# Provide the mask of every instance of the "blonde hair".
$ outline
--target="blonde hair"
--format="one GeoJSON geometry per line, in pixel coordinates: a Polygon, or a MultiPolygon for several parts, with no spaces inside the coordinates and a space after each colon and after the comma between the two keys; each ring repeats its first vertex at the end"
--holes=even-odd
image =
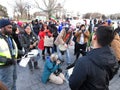
{"type": "Polygon", "coordinates": [[[58,59],[58,55],[55,53],[54,53],[50,56],[51,60],[53,60],[54,61],[58,59]]]}

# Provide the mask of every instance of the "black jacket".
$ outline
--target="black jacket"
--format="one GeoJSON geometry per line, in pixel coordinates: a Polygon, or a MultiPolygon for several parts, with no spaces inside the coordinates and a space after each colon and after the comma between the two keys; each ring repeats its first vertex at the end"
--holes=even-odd
{"type": "Polygon", "coordinates": [[[107,45],[106,47],[95,49],[91,51],[85,56],[81,57],[77,62],[75,66],[72,74],[69,79],[69,84],[71,89],[74,90],[109,90],[108,88],[109,84],[109,80],[113,78],[114,74],[116,74],[116,73],[118,69],[118,65],[117,61],[115,57],[112,53],[110,48],[107,45]]]}
{"type": "MultiPolygon", "coordinates": [[[[32,49],[29,48],[31,44],[32,45],[34,42],[38,41],[38,39],[37,35],[33,32],[32,31],[30,35],[29,36],[26,32],[22,34],[22,37],[20,42],[21,42],[22,47],[24,47],[26,53],[30,51],[32,49]]],[[[37,48],[37,47],[36,45],[33,49],[37,48]]]]}
{"type": "Polygon", "coordinates": [[[37,35],[38,35],[40,30],[39,31],[40,27],[39,24],[34,24],[33,29],[34,33],[37,35]]]}

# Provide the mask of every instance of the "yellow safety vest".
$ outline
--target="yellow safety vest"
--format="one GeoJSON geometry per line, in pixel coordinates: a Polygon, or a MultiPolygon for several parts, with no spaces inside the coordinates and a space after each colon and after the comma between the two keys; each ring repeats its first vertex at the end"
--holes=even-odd
{"type": "MultiPolygon", "coordinates": [[[[12,57],[10,53],[10,51],[7,43],[4,38],[0,38],[0,56],[7,57],[5,58],[10,58],[11,60],[12,57]]],[[[15,58],[17,58],[18,53],[18,49],[16,44],[14,40],[12,38],[13,43],[15,47],[14,51],[15,53],[15,58]]],[[[5,65],[5,63],[0,63],[0,65],[5,65]]]]}

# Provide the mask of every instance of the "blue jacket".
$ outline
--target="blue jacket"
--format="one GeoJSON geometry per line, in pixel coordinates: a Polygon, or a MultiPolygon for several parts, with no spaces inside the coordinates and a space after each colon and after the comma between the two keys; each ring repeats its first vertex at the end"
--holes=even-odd
{"type": "Polygon", "coordinates": [[[41,77],[43,83],[47,83],[47,82],[49,79],[50,74],[56,71],[60,66],[61,65],[56,65],[56,63],[51,61],[50,58],[47,58],[45,63],[44,68],[42,75],[42,79],[41,77]]]}

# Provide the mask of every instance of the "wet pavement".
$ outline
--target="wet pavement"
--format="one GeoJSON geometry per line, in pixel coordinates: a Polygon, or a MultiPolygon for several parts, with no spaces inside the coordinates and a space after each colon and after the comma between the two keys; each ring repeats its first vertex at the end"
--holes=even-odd
{"type": "MultiPolygon", "coordinates": [[[[22,67],[18,65],[17,68],[17,73],[18,75],[16,84],[17,86],[17,90],[70,90],[69,86],[67,82],[63,82],[65,83],[61,85],[57,85],[49,82],[47,84],[43,84],[41,81],[41,77],[44,66],[45,61],[41,60],[39,60],[39,65],[40,69],[36,69],[32,72],[34,73],[31,73],[28,67],[22,67]]],[[[111,79],[109,89],[112,90],[120,90],[120,79],[119,75],[120,73],[120,69],[118,73],[119,74],[116,74],[112,80],[111,79]]],[[[73,47],[71,47],[70,50],[70,55],[73,62],[75,60],[75,56],[73,54],[73,47]]],[[[64,73],[66,72],[65,67],[66,69],[66,63],[64,62],[62,66],[63,72],[64,73]]]]}

